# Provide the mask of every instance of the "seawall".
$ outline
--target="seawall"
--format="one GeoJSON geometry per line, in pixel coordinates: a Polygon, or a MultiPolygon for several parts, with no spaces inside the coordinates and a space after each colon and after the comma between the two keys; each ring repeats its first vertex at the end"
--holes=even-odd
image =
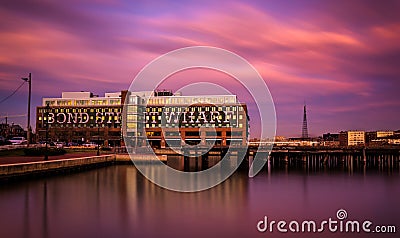
{"type": "MultiPolygon", "coordinates": [[[[14,178],[32,177],[37,176],[48,174],[59,174],[65,172],[89,169],[95,167],[107,166],[118,163],[118,164],[122,163],[126,164],[128,163],[132,163],[130,156],[127,154],[109,154],[105,155],[86,157],[45,161],[22,163],[0,165],[0,180],[6,180],[14,178]]],[[[146,162],[156,159],[154,156],[146,155],[142,155],[133,155],[135,160],[146,162]]],[[[166,156],[158,156],[161,161],[166,160],[166,156]]]]}

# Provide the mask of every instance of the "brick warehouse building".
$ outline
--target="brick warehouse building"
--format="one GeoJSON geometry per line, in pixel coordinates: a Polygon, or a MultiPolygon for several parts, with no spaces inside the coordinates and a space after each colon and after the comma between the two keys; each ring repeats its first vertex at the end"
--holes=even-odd
{"type": "Polygon", "coordinates": [[[98,97],[89,92],[63,92],[61,98],[42,98],[42,106],[37,107],[36,129],[39,141],[45,140],[46,125],[48,125],[48,138],[53,141],[74,142],[78,143],[99,142],[106,146],[116,146],[123,145],[122,132],[127,136],[130,146],[138,147],[143,146],[148,142],[152,147],[161,148],[172,146],[178,146],[184,142],[191,145],[205,145],[213,142],[217,145],[228,146],[232,144],[243,145],[247,142],[248,132],[248,121],[246,105],[238,103],[235,95],[191,96],[184,96],[167,91],[145,92],[132,92],[123,91],[116,93],[106,93],[104,97],[98,97]],[[123,103],[128,96],[127,104],[124,111],[123,103]],[[49,107],[47,112],[46,108],[47,103],[49,107]]]}
{"type": "Polygon", "coordinates": [[[73,142],[78,143],[99,142],[107,146],[117,146],[121,144],[121,138],[122,102],[127,92],[111,93],[106,93],[104,97],[98,97],[89,92],[63,92],[61,98],[42,98],[42,106],[37,107],[36,116],[37,118],[36,123],[37,141],[45,141],[46,125],[48,121],[48,138],[52,141],[73,142]],[[46,105],[49,105],[49,111],[46,113],[46,105]]]}

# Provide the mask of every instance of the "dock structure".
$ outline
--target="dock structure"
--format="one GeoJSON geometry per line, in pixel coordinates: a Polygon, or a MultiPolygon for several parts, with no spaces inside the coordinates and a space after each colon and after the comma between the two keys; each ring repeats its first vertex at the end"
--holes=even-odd
{"type": "Polygon", "coordinates": [[[0,180],[21,177],[29,177],[38,175],[80,170],[88,168],[104,166],[121,163],[132,163],[132,160],[146,163],[150,163],[155,160],[159,160],[176,169],[189,172],[204,170],[209,168],[220,162],[225,157],[229,159],[225,162],[233,165],[237,165],[241,168],[248,169],[256,154],[261,154],[261,158],[265,159],[267,166],[278,167],[282,165],[286,167],[299,167],[318,170],[320,168],[347,168],[350,172],[357,168],[364,168],[368,167],[392,170],[400,167],[400,147],[276,147],[272,148],[251,146],[247,147],[228,147],[220,146],[214,147],[210,150],[201,147],[187,151],[172,150],[171,148],[155,149],[153,154],[133,154],[129,155],[125,150],[115,150],[114,154],[69,159],[65,159],[23,163],[0,165],[0,180]],[[126,153],[118,153],[122,151],[126,153]]]}
{"type": "Polygon", "coordinates": [[[365,165],[369,167],[386,167],[388,168],[399,167],[400,157],[400,147],[274,147],[270,152],[266,149],[255,147],[249,147],[249,157],[253,156],[256,152],[263,154],[267,159],[267,156],[272,165],[286,164],[290,165],[304,165],[307,167],[327,167],[331,168],[340,167],[347,167],[351,168],[358,166],[365,165]]]}
{"type": "MultiPolygon", "coordinates": [[[[192,151],[190,156],[185,156],[185,159],[189,164],[191,159],[196,160],[195,164],[200,158],[204,162],[211,156],[219,156],[221,160],[226,154],[235,156],[240,155],[245,156],[244,163],[249,163],[257,153],[261,154],[264,159],[270,161],[273,165],[286,163],[290,165],[300,164],[309,167],[327,166],[328,167],[351,167],[365,164],[371,167],[377,167],[382,166],[391,168],[399,166],[400,158],[400,147],[313,147],[276,147],[271,148],[254,146],[229,148],[221,147],[215,147],[206,153],[204,153],[204,148],[200,147],[192,151]]],[[[158,155],[178,156],[180,153],[175,150],[165,148],[163,149],[155,149],[154,152],[158,155]]]]}
{"type": "Polygon", "coordinates": [[[166,161],[166,156],[157,156],[157,157],[146,155],[141,155],[141,154],[129,156],[128,154],[109,154],[105,155],[65,159],[43,161],[20,163],[8,164],[0,165],[0,180],[6,180],[14,178],[31,177],[49,174],[57,174],[65,172],[82,170],[99,167],[122,163],[132,163],[132,159],[139,161],[148,162],[155,159],[158,159],[162,161],[166,161]]]}

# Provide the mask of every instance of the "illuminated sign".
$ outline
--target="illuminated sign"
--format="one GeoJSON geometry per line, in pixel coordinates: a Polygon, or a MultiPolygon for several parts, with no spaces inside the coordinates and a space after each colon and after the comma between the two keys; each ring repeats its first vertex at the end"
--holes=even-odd
{"type": "Polygon", "coordinates": [[[212,110],[212,107],[199,107],[153,107],[149,108],[145,113],[145,122],[148,127],[151,127],[152,124],[165,126],[168,127],[196,127],[200,125],[204,125],[229,127],[237,127],[238,123],[240,106],[224,107],[225,110],[212,110]]]}
{"type": "MultiPolygon", "coordinates": [[[[121,113],[119,108],[117,112],[112,111],[113,109],[104,112],[102,111],[93,111],[85,109],[81,109],[80,112],[72,112],[65,110],[58,109],[57,111],[53,110],[47,113],[47,120],[49,124],[89,124],[87,123],[94,124],[109,124],[113,123],[120,124],[121,122],[121,113]],[[56,112],[60,110],[62,112],[56,112]]],[[[46,116],[46,113],[43,113],[43,116],[46,116]]]]}
{"type": "Polygon", "coordinates": [[[120,119],[121,113],[119,112],[99,112],[95,113],[95,116],[89,116],[89,113],[84,112],[76,113],[55,113],[49,112],[48,115],[48,124],[57,123],[61,124],[65,123],[69,124],[73,123],[78,124],[85,124],[89,122],[90,118],[94,118],[94,123],[107,123],[109,124],[113,122],[118,123],[120,123],[120,119]]]}
{"type": "MultiPolygon", "coordinates": [[[[239,127],[241,119],[246,119],[245,112],[241,106],[227,106],[219,107],[197,106],[186,107],[184,106],[170,106],[166,107],[147,107],[144,111],[139,110],[138,113],[128,114],[128,122],[145,124],[147,128],[163,126],[168,127],[197,127],[201,126],[220,127],[239,127]]],[[[50,124],[121,124],[122,118],[122,108],[68,108],[53,108],[46,114],[43,109],[42,116],[50,124]]]]}

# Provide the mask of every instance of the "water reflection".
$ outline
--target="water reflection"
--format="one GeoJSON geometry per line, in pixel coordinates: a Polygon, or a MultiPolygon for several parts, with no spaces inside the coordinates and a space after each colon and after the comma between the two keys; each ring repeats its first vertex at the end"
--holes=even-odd
{"type": "MultiPolygon", "coordinates": [[[[251,179],[247,178],[247,171],[237,172],[220,185],[206,191],[193,193],[179,193],[160,188],[143,177],[133,165],[123,165],[106,167],[79,173],[18,182],[0,184],[0,237],[180,237],[264,237],[270,234],[258,234],[255,228],[256,223],[265,215],[275,219],[305,219],[309,218],[322,219],[334,216],[336,211],[341,208],[345,208],[353,219],[370,219],[379,224],[396,224],[400,229],[398,198],[400,194],[400,182],[398,173],[387,173],[378,169],[373,172],[365,166],[354,170],[350,174],[347,165],[335,170],[325,166],[317,169],[307,166],[290,166],[271,160],[259,175],[251,179]]],[[[320,234],[296,234],[301,237],[320,237],[320,234]]],[[[355,234],[339,234],[339,237],[353,237],[355,234]]],[[[338,237],[338,234],[324,234],[324,237],[338,237]]],[[[386,233],[385,237],[396,237],[386,233]]],[[[274,232],[273,237],[280,236],[274,232]]],[[[362,233],[355,237],[363,237],[362,233]]]]}
{"type": "Polygon", "coordinates": [[[43,235],[41,235],[45,238],[49,237],[48,236],[48,220],[47,203],[47,181],[44,181],[43,184],[43,216],[42,214],[43,220],[43,229],[42,227],[43,235]]]}
{"type": "Polygon", "coordinates": [[[193,237],[192,228],[197,223],[203,234],[209,229],[217,229],[221,220],[231,223],[239,222],[241,218],[237,216],[238,213],[245,214],[247,201],[247,177],[234,175],[234,179],[230,179],[214,189],[203,192],[193,193],[181,193],[168,191],[157,186],[148,181],[132,166],[126,165],[98,169],[82,173],[48,178],[32,181],[3,184],[0,190],[0,227],[9,229],[0,229],[0,237],[134,237],[151,237],[168,233],[182,232],[193,237]]]}
{"type": "Polygon", "coordinates": [[[29,221],[30,216],[29,211],[30,210],[29,205],[29,183],[26,187],[25,185],[24,202],[24,206],[23,223],[23,227],[22,225],[23,233],[23,237],[25,238],[29,237],[30,232],[29,221]]]}

